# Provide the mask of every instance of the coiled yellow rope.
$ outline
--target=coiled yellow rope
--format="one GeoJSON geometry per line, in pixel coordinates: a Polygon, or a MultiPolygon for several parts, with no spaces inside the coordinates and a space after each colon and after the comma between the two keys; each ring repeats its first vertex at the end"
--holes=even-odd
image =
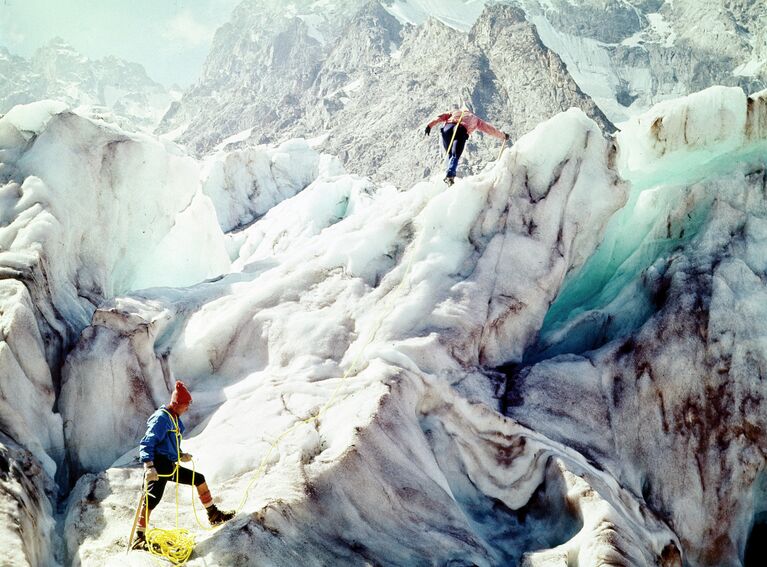
{"type": "MultiPolygon", "coordinates": [[[[166,475],[157,475],[161,477],[169,477],[176,476],[176,529],[149,528],[147,520],[146,533],[147,551],[153,555],[167,560],[176,565],[183,565],[187,562],[195,547],[195,538],[188,530],[179,527],[179,463],[181,459],[180,445],[182,438],[177,420],[167,410],[163,409],[169,416],[174,426],[177,449],[177,460],[173,471],[166,475]]],[[[148,482],[145,482],[144,488],[145,496],[145,509],[148,514],[148,482]]],[[[195,468],[192,460],[192,504],[194,508],[194,482],[195,468]]]]}
{"type": "Polygon", "coordinates": [[[183,565],[187,562],[193,551],[195,546],[195,538],[188,530],[180,528],[170,529],[153,528],[146,531],[147,549],[152,555],[158,556],[169,561],[175,565],[183,565]]]}

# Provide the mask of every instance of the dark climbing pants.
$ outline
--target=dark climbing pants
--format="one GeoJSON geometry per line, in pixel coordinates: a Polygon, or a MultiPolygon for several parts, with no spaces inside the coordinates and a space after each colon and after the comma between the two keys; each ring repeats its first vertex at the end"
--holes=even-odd
{"type": "MultiPolygon", "coordinates": [[[[170,481],[176,482],[175,464],[164,457],[156,456],[153,462],[156,469],[160,476],[159,480],[148,482],[148,506],[150,511],[154,509],[160,501],[164,492],[166,484],[170,481]],[[162,475],[172,475],[173,476],[162,476],[162,475]]],[[[178,473],[178,484],[199,486],[206,482],[202,474],[195,472],[194,475],[192,470],[179,466],[178,473]]]]}
{"type": "Polygon", "coordinates": [[[455,124],[447,123],[441,128],[442,146],[444,151],[448,153],[448,160],[447,177],[455,178],[459,159],[464,149],[465,143],[468,138],[468,134],[466,128],[462,125],[458,125],[458,129],[455,133],[455,138],[453,139],[453,133],[455,128],[455,124]],[[448,152],[448,146],[451,142],[451,138],[453,140],[452,144],[448,152]]]}

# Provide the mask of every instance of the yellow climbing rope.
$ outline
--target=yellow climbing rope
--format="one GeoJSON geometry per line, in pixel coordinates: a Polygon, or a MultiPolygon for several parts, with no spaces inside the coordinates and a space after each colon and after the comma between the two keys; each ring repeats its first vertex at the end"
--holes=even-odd
{"type": "Polygon", "coordinates": [[[148,550],[152,555],[158,556],[163,558],[178,566],[184,565],[190,557],[195,547],[195,540],[188,530],[180,528],[170,529],[153,528],[147,530],[146,534],[148,550]]]}

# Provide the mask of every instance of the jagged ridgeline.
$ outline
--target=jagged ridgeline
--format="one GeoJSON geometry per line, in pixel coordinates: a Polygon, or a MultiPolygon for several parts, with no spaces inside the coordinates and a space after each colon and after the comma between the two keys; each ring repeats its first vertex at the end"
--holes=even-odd
{"type": "Polygon", "coordinates": [[[141,65],[110,56],[97,60],[89,60],[61,38],[54,38],[38,49],[29,60],[11,53],[0,44],[0,74],[4,78],[0,84],[0,114],[4,114],[16,105],[29,103],[45,99],[59,100],[83,113],[118,123],[125,130],[131,131],[141,128],[152,130],[157,126],[175,94],[151,79],[141,65]]]}
{"type": "Polygon", "coordinates": [[[615,565],[698,567],[762,565],[767,517],[767,385],[767,103],[763,3],[683,0],[535,0],[491,2],[408,0],[280,3],[246,0],[217,34],[201,80],[164,117],[161,138],[146,132],[143,72],[114,61],[89,62],[56,40],[30,64],[0,50],[0,74],[22,78],[0,86],[0,216],[0,564],[16,566],[151,566],[159,562],[143,551],[125,553],[143,481],[136,448],[150,414],[168,400],[175,379],[184,379],[193,397],[183,443],[224,509],[237,509],[236,517],[215,531],[198,528],[189,487],[167,493],[151,518],[151,527],[192,529],[197,541],[188,565],[533,567],[615,565]],[[456,185],[446,188],[436,139],[422,136],[426,119],[462,101],[515,138],[500,155],[497,141],[474,135],[456,185]],[[114,74],[136,90],[125,113],[95,111],[114,74]]]}

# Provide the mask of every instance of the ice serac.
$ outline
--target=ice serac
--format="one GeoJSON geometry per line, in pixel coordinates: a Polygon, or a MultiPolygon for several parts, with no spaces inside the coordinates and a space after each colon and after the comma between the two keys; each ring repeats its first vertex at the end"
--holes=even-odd
{"type": "Polygon", "coordinates": [[[2,228],[3,250],[0,258],[7,274],[37,284],[30,289],[47,324],[69,342],[89,323],[91,314],[101,299],[132,290],[159,285],[187,285],[226,271],[230,265],[211,201],[202,194],[198,165],[174,147],[140,134],[128,134],[110,125],[84,118],[65,109],[62,104],[43,102],[14,108],[0,120],[3,157],[3,194],[7,224],[2,228]],[[73,255],[61,254],[62,250],[76,251],[73,255]]]}
{"type": "Polygon", "coordinates": [[[294,139],[283,143],[276,147],[264,146],[231,150],[226,149],[227,143],[216,153],[203,160],[203,191],[213,202],[221,228],[226,232],[245,226],[265,214],[277,204],[285,199],[293,196],[306,187],[319,176],[330,176],[344,171],[336,157],[317,153],[306,140],[294,139]]]}
{"type": "Polygon", "coordinates": [[[0,431],[0,542],[3,552],[3,564],[22,567],[51,566],[59,565],[57,559],[58,535],[55,529],[53,500],[57,490],[49,473],[45,471],[38,459],[0,431]]]}
{"type": "MultiPolygon", "coordinates": [[[[674,535],[653,512],[638,505],[621,486],[574,451],[498,413],[498,380],[484,373],[480,365],[513,359],[534,336],[565,277],[591,255],[609,218],[625,201],[627,188],[611,169],[612,147],[592,120],[575,108],[550,120],[523,138],[482,175],[461,180],[448,191],[440,181],[421,182],[404,193],[353,175],[321,177],[241,232],[246,238],[230,275],[183,289],[146,290],[104,303],[68,360],[63,397],[70,408],[100,404],[107,393],[98,360],[111,359],[119,396],[132,396],[119,416],[109,413],[83,417],[73,424],[70,457],[84,468],[102,473],[83,476],[69,507],[66,539],[83,543],[69,551],[87,566],[116,553],[115,541],[89,531],[87,520],[96,502],[105,524],[127,523],[131,498],[141,478],[138,469],[111,463],[129,463],[150,408],[167,400],[172,378],[184,378],[194,394],[185,449],[194,455],[223,507],[244,501],[240,516],[217,534],[199,537],[196,562],[291,565],[299,556],[306,565],[374,563],[384,565],[471,564],[487,566],[521,561],[525,552],[568,544],[588,561],[613,545],[610,533],[619,533],[634,561],[653,559],[680,547],[674,535]],[[109,431],[111,447],[88,432],[109,431]],[[586,206],[587,192],[599,205],[586,206]]],[[[171,494],[152,516],[160,527],[175,521],[171,494]]],[[[182,515],[194,522],[185,492],[182,515]]]]}
{"type": "Polygon", "coordinates": [[[33,482],[17,484],[14,498],[35,501],[37,521],[21,522],[19,535],[7,549],[24,553],[33,566],[52,563],[50,540],[51,505],[47,498],[57,496],[56,491],[42,492],[38,487],[66,486],[68,478],[64,446],[64,429],[83,412],[66,406],[59,397],[62,365],[66,354],[90,321],[95,309],[105,298],[154,285],[188,285],[229,270],[230,262],[212,203],[202,192],[198,165],[176,148],[140,134],[130,134],[101,121],[90,120],[68,110],[64,102],[45,101],[14,107],[0,119],[0,367],[0,433],[8,436],[19,449],[8,452],[9,470],[27,469],[33,482]]]}
{"type": "Polygon", "coordinates": [[[767,91],[746,97],[740,89],[715,88],[658,106],[628,124],[619,136],[619,163],[624,177],[635,180],[628,205],[610,222],[601,247],[575,279],[565,285],[540,336],[544,343],[535,356],[549,358],[516,373],[507,395],[509,416],[577,450],[599,464],[642,502],[661,516],[678,536],[688,564],[704,566],[741,566],[750,540],[764,522],[766,437],[764,324],[765,222],[767,218],[764,121],[767,91]]]}

